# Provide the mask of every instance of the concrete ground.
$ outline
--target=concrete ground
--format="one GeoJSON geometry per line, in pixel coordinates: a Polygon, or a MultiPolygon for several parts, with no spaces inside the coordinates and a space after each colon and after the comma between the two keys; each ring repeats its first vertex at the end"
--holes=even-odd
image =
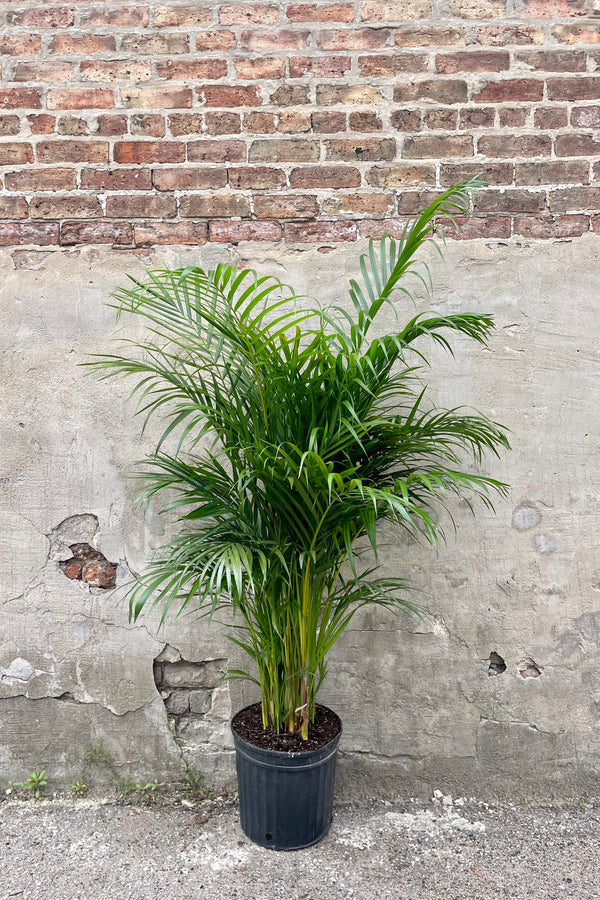
{"type": "Polygon", "coordinates": [[[582,801],[560,806],[525,803],[498,805],[439,796],[427,803],[379,801],[337,805],[330,833],[320,844],[306,850],[286,853],[263,849],[248,841],[239,826],[235,799],[217,798],[191,805],[178,799],[150,807],[89,800],[4,801],[0,803],[0,900],[222,900],[237,898],[244,900],[450,900],[490,900],[497,897],[512,900],[548,900],[600,898],[600,806],[582,801]]]}

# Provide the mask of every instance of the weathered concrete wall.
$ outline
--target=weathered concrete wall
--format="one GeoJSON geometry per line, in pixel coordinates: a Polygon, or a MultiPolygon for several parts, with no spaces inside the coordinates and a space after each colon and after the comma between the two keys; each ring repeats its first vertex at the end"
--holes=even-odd
{"type": "MultiPolygon", "coordinates": [[[[436,786],[471,793],[477,789],[510,794],[584,791],[598,775],[600,743],[600,539],[599,535],[600,469],[598,282],[600,238],[590,235],[568,243],[500,244],[450,242],[443,263],[432,254],[436,309],[492,311],[498,326],[488,351],[458,341],[454,358],[434,354],[430,399],[443,405],[471,404],[512,428],[513,452],[488,465],[489,471],[512,484],[510,499],[498,502],[496,517],[482,508],[476,519],[456,508],[458,531],[438,553],[409,544],[390,530],[385,568],[411,579],[419,589],[426,622],[369,611],[359,615],[331,655],[329,679],[320,698],[342,714],[344,730],[340,786],[349,792],[393,787],[417,793],[436,786]]],[[[160,517],[131,504],[139,487],[127,479],[133,464],[152,444],[152,433],[142,439],[123,383],[101,384],[79,367],[89,352],[101,351],[113,330],[113,314],[102,303],[126,273],[152,266],[234,258],[275,274],[325,301],[341,297],[341,283],[357,269],[357,245],[297,251],[242,243],[238,248],[171,248],[137,253],[101,249],[5,252],[1,257],[0,333],[2,385],[0,467],[0,780],[19,779],[38,767],[67,784],[77,780],[85,754],[101,740],[123,774],[139,779],[182,777],[182,754],[213,783],[231,783],[233,768],[228,723],[231,712],[252,696],[244,687],[218,681],[225,666],[238,663],[223,626],[188,617],[157,633],[155,618],[132,627],[93,566],[81,579],[66,576],[73,543],[101,551],[107,574],[138,570],[167,533],[160,517]]]]}

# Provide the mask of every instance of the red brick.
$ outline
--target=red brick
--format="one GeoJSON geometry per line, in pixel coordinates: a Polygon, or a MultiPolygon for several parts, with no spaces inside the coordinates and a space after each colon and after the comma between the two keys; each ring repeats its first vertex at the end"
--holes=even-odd
{"type": "Polygon", "coordinates": [[[266,29],[245,31],[241,35],[241,45],[243,49],[255,52],[266,51],[297,50],[307,46],[310,34],[308,31],[297,31],[266,29]]]}
{"type": "Polygon", "coordinates": [[[544,30],[538,26],[524,25],[488,25],[476,27],[474,31],[475,40],[482,45],[495,46],[543,44],[545,39],[544,30]]]}
{"type": "Polygon", "coordinates": [[[417,135],[417,136],[405,139],[402,151],[402,157],[410,159],[440,159],[450,157],[468,157],[473,155],[473,138],[469,135],[451,135],[447,136],[429,135],[417,135]]]}
{"type": "Polygon", "coordinates": [[[52,116],[43,114],[39,115],[32,115],[26,116],[33,134],[52,134],[56,125],[56,119],[52,116]]]}
{"type": "Polygon", "coordinates": [[[254,199],[254,211],[257,219],[308,219],[315,218],[318,214],[318,206],[316,197],[311,195],[291,195],[256,195],[254,199]]]}
{"type": "Polygon", "coordinates": [[[505,0],[448,0],[448,6],[451,14],[466,19],[499,18],[503,18],[506,13],[506,4],[505,0]]]}
{"type": "Polygon", "coordinates": [[[294,112],[280,112],[278,118],[277,131],[281,133],[292,134],[306,133],[311,131],[311,114],[308,112],[294,112]]]}
{"type": "Polygon", "coordinates": [[[515,12],[519,17],[530,18],[547,18],[552,19],[565,17],[582,16],[586,14],[585,4],[584,0],[518,0],[515,4],[515,12]]]}
{"type": "Polygon", "coordinates": [[[60,239],[61,245],[66,246],[81,244],[97,244],[130,245],[133,241],[133,230],[130,223],[115,221],[96,221],[84,222],[63,222],[61,226],[60,239]]]}
{"type": "Polygon", "coordinates": [[[600,24],[590,23],[583,25],[569,25],[571,24],[555,25],[552,29],[552,34],[560,43],[575,44],[581,43],[590,44],[600,43],[600,24]]]}
{"type": "Polygon", "coordinates": [[[280,169],[271,167],[241,167],[229,169],[229,186],[235,189],[245,190],[250,189],[254,190],[269,189],[274,189],[285,186],[286,182],[285,173],[280,169]]]}
{"type": "Polygon", "coordinates": [[[183,218],[249,218],[251,214],[249,198],[238,194],[218,194],[212,195],[207,193],[200,195],[187,195],[180,198],[179,215],[183,218]]]}
{"type": "Polygon", "coordinates": [[[534,123],[535,127],[545,130],[562,128],[568,126],[568,108],[555,107],[543,107],[535,110],[534,117],[534,123]]]}
{"type": "Polygon", "coordinates": [[[426,19],[431,17],[432,7],[430,0],[362,0],[360,7],[361,19],[365,22],[393,22],[402,23],[408,19],[426,19]]]}
{"type": "Polygon", "coordinates": [[[600,216],[593,216],[591,221],[592,227],[593,232],[596,234],[600,234],[600,216]]]}
{"type": "Polygon", "coordinates": [[[393,196],[376,193],[363,193],[361,194],[341,194],[335,197],[326,199],[323,203],[322,210],[323,215],[329,216],[358,217],[385,216],[391,211],[393,204],[393,196]]]}
{"type": "Polygon", "coordinates": [[[35,109],[41,107],[40,92],[41,91],[29,88],[0,88],[0,110],[5,109],[35,109]]]}
{"type": "Polygon", "coordinates": [[[18,82],[28,82],[32,81],[41,82],[69,82],[74,80],[74,73],[73,64],[66,62],[46,62],[42,63],[26,62],[18,63],[14,74],[13,81],[18,82]]]}
{"type": "Polygon", "coordinates": [[[20,129],[20,121],[18,116],[14,115],[9,115],[3,116],[0,116],[0,136],[13,136],[19,133],[20,129]]]}
{"type": "Polygon", "coordinates": [[[118,136],[126,134],[128,121],[127,117],[122,115],[102,115],[97,117],[97,134],[104,136],[118,136]]]}
{"type": "Polygon", "coordinates": [[[551,139],[545,135],[513,135],[491,136],[487,135],[478,139],[478,152],[484,156],[502,158],[549,156],[551,149],[551,139]]]}
{"type": "Polygon", "coordinates": [[[579,160],[554,161],[531,163],[518,163],[515,167],[515,181],[517,185],[522,185],[579,183],[587,183],[589,166],[587,161],[579,160]]]}
{"type": "Polygon", "coordinates": [[[203,120],[201,114],[191,113],[179,114],[169,114],[168,119],[169,125],[172,135],[177,136],[191,134],[198,134],[202,133],[203,127],[203,120]]]}
{"type": "Polygon", "coordinates": [[[238,222],[214,221],[209,223],[209,240],[213,242],[230,243],[234,244],[247,241],[279,241],[282,236],[281,224],[273,222],[238,222]]]}
{"type": "Polygon", "coordinates": [[[375,139],[371,138],[365,139],[355,138],[350,140],[344,139],[331,139],[324,142],[327,160],[368,161],[392,161],[396,156],[396,141],[392,138],[375,139]]]}
{"type": "Polygon", "coordinates": [[[177,210],[176,199],[172,196],[164,194],[159,195],[143,194],[135,195],[108,195],[106,202],[106,217],[125,218],[146,218],[166,219],[175,217],[177,210]]]}
{"type": "Polygon", "coordinates": [[[157,169],[154,173],[154,188],[159,191],[218,189],[227,186],[227,169],[213,166],[205,166],[188,169],[182,168],[170,168],[157,169]]]}
{"type": "Polygon", "coordinates": [[[432,46],[436,48],[446,46],[465,45],[467,42],[467,36],[464,30],[456,28],[416,28],[400,29],[396,31],[395,40],[396,45],[404,48],[409,47],[419,47],[432,46]]]}
{"type": "Polygon", "coordinates": [[[427,109],[423,111],[423,124],[426,129],[435,130],[456,131],[458,123],[458,110],[454,109],[441,108],[437,109],[427,109]]]}
{"type": "Polygon", "coordinates": [[[435,185],[435,166],[418,166],[402,164],[390,166],[376,166],[371,168],[368,173],[366,179],[369,185],[380,188],[400,188],[417,185],[435,185]]]}
{"type": "Polygon", "coordinates": [[[149,23],[149,11],[148,7],[140,6],[104,9],[94,9],[80,13],[79,20],[79,26],[98,27],[106,26],[129,27],[146,27],[149,23]]]}
{"type": "Polygon", "coordinates": [[[582,156],[596,156],[600,155],[600,138],[590,134],[564,134],[556,137],[554,146],[555,148],[555,155],[559,157],[582,156]]]}
{"type": "Polygon", "coordinates": [[[24,11],[19,11],[6,13],[6,20],[8,25],[26,28],[64,28],[74,25],[74,9],[65,7],[51,7],[49,8],[31,8],[24,11]]]}
{"type": "Polygon", "coordinates": [[[71,55],[84,56],[99,53],[114,52],[116,48],[115,35],[73,34],[63,33],[55,36],[50,45],[50,51],[56,55],[71,55]]]}
{"type": "Polygon", "coordinates": [[[234,162],[246,162],[246,146],[244,142],[237,140],[217,140],[203,139],[205,140],[192,141],[187,144],[187,157],[189,162],[209,162],[213,163],[234,162]]]}
{"type": "Polygon", "coordinates": [[[417,82],[406,82],[395,86],[393,99],[395,103],[410,102],[420,100],[431,100],[441,103],[450,104],[467,101],[467,82],[460,80],[442,79],[417,82]]]}
{"type": "Polygon", "coordinates": [[[485,217],[457,217],[453,222],[440,220],[439,224],[442,228],[444,236],[455,240],[486,239],[508,239],[511,234],[511,217],[493,216],[485,217]],[[454,226],[458,226],[459,230],[454,226]]]}
{"type": "Polygon", "coordinates": [[[290,22],[298,23],[307,22],[331,22],[348,23],[353,22],[355,18],[353,6],[349,3],[336,3],[323,7],[319,7],[310,3],[300,3],[298,4],[290,4],[287,8],[287,16],[290,22]]]}
{"type": "Polygon", "coordinates": [[[256,85],[240,86],[220,85],[216,86],[204,85],[194,89],[203,104],[209,107],[224,107],[228,108],[239,107],[254,107],[262,105],[261,93],[256,85]]]}
{"type": "Polygon", "coordinates": [[[357,237],[356,221],[341,220],[339,221],[323,221],[311,223],[285,223],[284,230],[286,243],[311,243],[318,242],[337,243],[351,241],[355,241],[357,237]]]}
{"type": "Polygon", "coordinates": [[[201,245],[206,243],[208,231],[206,222],[150,222],[140,223],[136,222],[134,226],[135,242],[136,246],[141,247],[157,245],[201,245]]]}
{"type": "Polygon", "coordinates": [[[412,109],[402,109],[392,112],[390,121],[393,128],[399,131],[412,132],[420,131],[422,128],[422,115],[420,110],[412,109]]]}
{"type": "Polygon", "coordinates": [[[241,118],[238,113],[222,112],[207,112],[205,116],[206,132],[211,135],[236,134],[241,132],[241,118]]]}
{"type": "Polygon", "coordinates": [[[0,245],[7,246],[21,246],[29,244],[44,246],[59,244],[59,223],[43,222],[12,222],[10,223],[0,223],[0,245]]]}
{"type": "Polygon", "coordinates": [[[554,190],[550,191],[548,195],[549,207],[551,213],[565,213],[586,210],[596,212],[600,209],[600,187],[588,187],[576,186],[578,187],[554,190]]]}
{"type": "Polygon", "coordinates": [[[298,78],[308,75],[325,78],[342,78],[351,68],[351,58],[346,56],[305,57],[294,56],[290,58],[289,65],[290,78],[298,78]]]}
{"type": "Polygon", "coordinates": [[[205,7],[190,5],[188,6],[173,6],[155,7],[153,11],[153,24],[155,28],[170,27],[180,27],[204,25],[211,24],[212,19],[210,6],[205,7]]]}
{"type": "Polygon", "coordinates": [[[352,167],[344,166],[306,166],[293,169],[290,175],[290,187],[303,189],[334,188],[350,188],[360,186],[360,174],[358,170],[352,167]]]}
{"type": "Polygon", "coordinates": [[[548,79],[548,98],[551,100],[585,100],[600,99],[600,77],[582,77],[548,79]]]}
{"type": "Polygon", "coordinates": [[[474,215],[497,213],[543,214],[546,210],[546,196],[545,191],[534,192],[528,189],[523,190],[497,190],[493,191],[487,190],[482,192],[474,199],[474,215]]]}
{"type": "Polygon", "coordinates": [[[317,44],[321,49],[334,51],[379,49],[387,44],[391,33],[388,29],[372,28],[363,29],[327,30],[316,33],[317,44]]]}
{"type": "Polygon", "coordinates": [[[381,131],[383,127],[382,119],[374,112],[364,111],[366,112],[354,112],[349,115],[349,129],[355,132],[374,132],[381,131]]]}
{"type": "Polygon", "coordinates": [[[0,144],[0,165],[17,165],[21,164],[32,163],[34,158],[32,146],[30,143],[14,142],[4,142],[0,144]]]}
{"type": "Polygon", "coordinates": [[[316,162],[319,158],[319,145],[316,141],[287,139],[255,139],[250,147],[248,156],[249,162],[265,162],[269,163],[290,162],[316,162]]]}
{"type": "Polygon", "coordinates": [[[85,196],[75,195],[49,198],[38,195],[32,199],[29,210],[31,219],[48,219],[81,218],[85,219],[102,217],[103,213],[99,200],[94,196],[85,196]]]}
{"type": "Polygon", "coordinates": [[[152,79],[152,64],[148,61],[138,61],[132,60],[82,60],[80,66],[82,81],[105,82],[144,82],[152,79]]]}
{"type": "Polygon", "coordinates": [[[589,231],[589,217],[584,215],[549,217],[515,217],[513,227],[514,233],[528,238],[539,239],[561,239],[579,236],[589,231]]]}
{"type": "Polygon", "coordinates": [[[163,116],[156,114],[138,114],[131,117],[130,124],[130,130],[132,135],[137,136],[164,137],[165,133],[165,120],[163,116]]]}
{"type": "Polygon", "coordinates": [[[358,60],[360,73],[363,78],[391,78],[404,73],[416,73],[426,71],[428,63],[428,57],[422,54],[396,54],[392,56],[375,55],[371,56],[361,56],[358,60]]]}
{"type": "Polygon", "coordinates": [[[0,35],[0,55],[19,56],[39,54],[41,47],[41,37],[37,35],[16,34],[12,35],[0,35]]]}
{"type": "Polygon", "coordinates": [[[146,109],[152,108],[165,110],[169,109],[192,108],[192,92],[190,88],[182,86],[164,87],[147,86],[145,87],[120,87],[121,106],[125,108],[146,109]]]}
{"type": "MultiPolygon", "coordinates": [[[[587,107],[575,107],[571,108],[571,125],[583,128],[600,128],[600,106],[589,106],[587,107]]],[[[566,110],[560,110],[566,114],[566,110]]]]}
{"type": "Polygon", "coordinates": [[[508,79],[503,81],[489,82],[477,93],[473,95],[472,100],[477,103],[482,103],[516,101],[534,101],[542,99],[544,86],[543,81],[528,79],[508,79]]]}
{"type": "Polygon", "coordinates": [[[150,34],[130,34],[123,37],[120,48],[122,52],[128,53],[133,56],[140,55],[177,55],[189,52],[189,37],[183,33],[152,33],[150,34]]]}
{"type": "Polygon", "coordinates": [[[9,197],[0,195],[0,219],[20,219],[27,218],[28,214],[28,205],[26,199],[22,197],[9,197]]]}
{"type": "Polygon", "coordinates": [[[435,191],[403,191],[398,198],[398,213],[402,216],[413,216],[428,206],[439,196],[439,192],[435,191]]]}
{"type": "Polygon", "coordinates": [[[225,51],[235,48],[238,43],[234,32],[222,30],[224,31],[202,32],[196,36],[196,50],[203,52],[212,52],[225,51]]]}
{"type": "Polygon", "coordinates": [[[525,126],[528,114],[528,109],[519,107],[513,108],[509,107],[499,109],[498,113],[499,127],[520,128],[525,126]]]}
{"type": "Polygon", "coordinates": [[[406,226],[410,221],[409,217],[396,218],[388,217],[384,219],[366,219],[358,223],[358,235],[359,239],[372,238],[380,238],[384,235],[388,235],[396,239],[401,240],[406,226]]]}
{"type": "Polygon", "coordinates": [[[339,104],[367,104],[371,105],[385,102],[385,99],[378,87],[370,85],[335,85],[325,84],[316,86],[316,99],[317,105],[324,106],[339,104]]]}
{"type": "Polygon", "coordinates": [[[254,112],[250,113],[246,113],[243,118],[243,128],[246,133],[255,134],[263,134],[274,133],[276,129],[275,115],[273,113],[259,112],[254,112]]]}
{"type": "Polygon", "coordinates": [[[312,130],[316,133],[336,133],[346,131],[346,114],[342,112],[337,112],[330,111],[326,112],[320,112],[312,113],[311,118],[311,122],[312,130]]]}
{"type": "Polygon", "coordinates": [[[285,74],[284,59],[280,57],[270,58],[239,58],[235,60],[235,68],[237,77],[245,80],[266,79],[276,79],[283,78],[285,74]]]}
{"type": "Polygon", "coordinates": [[[513,180],[513,167],[512,163],[488,163],[484,164],[478,163],[444,164],[440,167],[440,184],[444,189],[460,182],[469,180],[474,177],[483,178],[489,185],[510,185],[513,180]]]}
{"type": "Polygon", "coordinates": [[[65,89],[52,89],[48,91],[47,100],[47,108],[51,110],[72,109],[106,109],[114,107],[114,93],[112,89],[89,88],[75,89],[67,88],[65,89]]]}
{"type": "Polygon", "coordinates": [[[169,60],[157,63],[157,73],[160,78],[174,80],[184,81],[219,79],[227,75],[228,68],[225,59],[205,59],[203,60],[169,60]]]}
{"type": "Polygon", "coordinates": [[[481,107],[475,108],[464,108],[460,110],[459,117],[459,128],[463,129],[482,128],[490,128],[494,126],[495,112],[494,108],[481,107]]]}
{"type": "Polygon", "coordinates": [[[270,96],[269,101],[270,105],[274,105],[280,107],[293,106],[305,104],[309,102],[308,88],[305,86],[297,85],[283,84],[270,96]]]}
{"type": "Polygon", "coordinates": [[[231,25],[243,25],[247,24],[270,25],[276,25],[279,21],[279,12],[277,6],[246,3],[242,5],[224,5],[220,7],[219,14],[219,23],[226,26],[231,25]]]}
{"type": "Polygon", "coordinates": [[[138,190],[147,191],[152,189],[152,172],[148,169],[115,169],[103,170],[84,168],[81,173],[81,189],[100,191],[133,191],[138,190]]]}
{"type": "Polygon", "coordinates": [[[545,51],[523,51],[514,55],[516,63],[525,65],[537,70],[556,72],[586,72],[586,53],[582,51],[547,50],[545,51]]]}
{"type": "Polygon", "coordinates": [[[114,144],[114,162],[130,164],[151,163],[166,163],[183,162],[185,158],[185,144],[178,142],[125,141],[114,144]]]}
{"type": "Polygon", "coordinates": [[[488,51],[463,51],[465,52],[438,53],[435,58],[436,70],[443,74],[460,74],[468,72],[498,72],[510,69],[510,58],[508,52],[488,51]]]}

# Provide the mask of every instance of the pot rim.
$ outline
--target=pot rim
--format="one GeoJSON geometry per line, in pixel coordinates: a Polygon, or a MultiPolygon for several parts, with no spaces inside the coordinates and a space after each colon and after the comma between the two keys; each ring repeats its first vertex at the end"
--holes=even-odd
{"type": "Polygon", "coordinates": [[[233,736],[236,750],[250,756],[257,761],[263,759],[265,763],[278,761],[296,761],[296,767],[300,769],[302,760],[315,762],[320,761],[319,757],[327,758],[336,752],[343,730],[342,720],[336,712],[323,704],[317,704],[332,713],[339,723],[339,731],[328,743],[319,748],[305,751],[276,750],[259,747],[246,740],[237,733],[234,723],[238,716],[251,707],[256,705],[256,701],[239,710],[235,713],[230,722],[230,726],[233,736]]]}

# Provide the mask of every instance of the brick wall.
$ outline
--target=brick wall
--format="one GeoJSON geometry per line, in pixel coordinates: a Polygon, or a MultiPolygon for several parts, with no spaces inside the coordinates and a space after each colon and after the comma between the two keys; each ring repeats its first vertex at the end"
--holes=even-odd
{"type": "Polygon", "coordinates": [[[600,229],[600,0],[359,0],[348,2],[173,3],[133,4],[116,0],[57,2],[0,1],[0,244],[45,246],[96,243],[123,247],[250,240],[298,242],[341,242],[394,230],[436,190],[475,174],[486,176],[489,186],[479,197],[462,236],[492,239],[572,237],[600,229]]]}

